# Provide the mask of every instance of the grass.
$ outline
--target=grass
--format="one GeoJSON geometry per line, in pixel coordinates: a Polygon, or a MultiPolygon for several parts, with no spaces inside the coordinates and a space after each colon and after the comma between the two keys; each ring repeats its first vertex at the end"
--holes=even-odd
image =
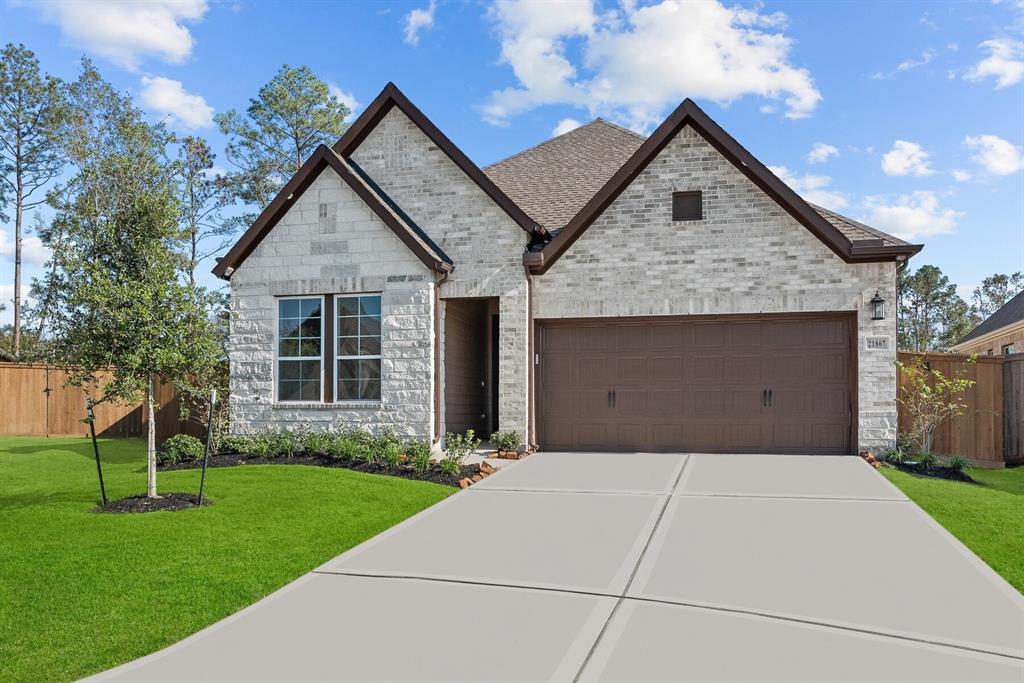
{"type": "Polygon", "coordinates": [[[998,470],[971,469],[968,473],[979,483],[975,484],[917,476],[887,468],[881,470],[884,475],[955,536],[986,562],[1019,591],[1024,592],[1024,466],[998,470]]]}
{"type": "MultiPolygon", "coordinates": [[[[206,490],[216,504],[204,509],[124,515],[94,513],[100,495],[90,441],[78,438],[0,437],[0,681],[73,680],[155,651],[239,610],[347,549],[448,496],[454,489],[430,483],[365,474],[343,469],[282,465],[249,466],[209,470],[206,490]]],[[[140,440],[101,440],[101,451],[109,498],[113,499],[145,491],[145,446],[140,440]]],[[[163,491],[193,492],[198,488],[199,470],[158,473],[158,488],[163,491]]]]}

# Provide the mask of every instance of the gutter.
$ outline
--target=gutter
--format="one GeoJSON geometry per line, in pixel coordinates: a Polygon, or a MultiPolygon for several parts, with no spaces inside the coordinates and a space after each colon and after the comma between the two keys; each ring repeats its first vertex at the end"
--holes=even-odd
{"type": "Polygon", "coordinates": [[[442,369],[441,346],[441,307],[440,286],[447,281],[451,273],[452,267],[443,272],[441,276],[434,284],[434,409],[433,444],[439,444],[442,437],[440,433],[441,427],[441,405],[442,401],[441,388],[442,369]]]}
{"type": "Polygon", "coordinates": [[[536,352],[535,345],[535,329],[533,309],[533,280],[530,266],[524,259],[524,267],[527,285],[528,331],[528,391],[527,434],[527,447],[538,448],[536,433],[535,398],[535,371],[536,367],[535,356],[536,352]]]}

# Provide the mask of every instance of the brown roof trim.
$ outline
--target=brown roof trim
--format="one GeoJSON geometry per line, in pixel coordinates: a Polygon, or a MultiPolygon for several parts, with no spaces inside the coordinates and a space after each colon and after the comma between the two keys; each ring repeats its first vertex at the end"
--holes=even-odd
{"type": "Polygon", "coordinates": [[[388,82],[382,91],[345,132],[332,148],[343,157],[349,158],[358,147],[393,107],[397,107],[440,149],[505,212],[530,235],[547,236],[547,230],[536,221],[531,218],[516,204],[430,120],[392,82],[388,82]]]}
{"type": "Polygon", "coordinates": [[[213,269],[213,274],[226,280],[252,252],[300,196],[327,167],[331,167],[342,179],[429,269],[439,272],[447,272],[453,269],[452,261],[420,228],[407,219],[387,197],[366,178],[330,148],[320,145],[292,178],[257,218],[250,227],[213,269]]]}
{"type": "Polygon", "coordinates": [[[731,163],[846,262],[905,260],[922,249],[920,245],[877,246],[852,242],[776,176],[709,117],[691,99],[685,99],[598,192],[540,252],[526,253],[523,261],[535,274],[542,274],[561,256],[667,145],[685,125],[690,125],[731,163]]]}

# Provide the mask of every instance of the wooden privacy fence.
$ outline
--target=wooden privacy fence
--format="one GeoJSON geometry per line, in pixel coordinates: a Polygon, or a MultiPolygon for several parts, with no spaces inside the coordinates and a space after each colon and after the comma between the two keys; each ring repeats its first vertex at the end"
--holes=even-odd
{"type": "Polygon", "coordinates": [[[1024,462],[1024,354],[1017,354],[1004,357],[1003,368],[1003,397],[1004,419],[1003,423],[1004,457],[1007,462],[1024,462]]]}
{"type": "MultiPolygon", "coordinates": [[[[937,431],[932,449],[936,454],[950,456],[959,455],[970,459],[980,466],[1001,467],[1004,462],[1016,458],[1004,445],[1004,434],[1008,434],[1006,424],[1024,420],[1024,400],[1007,406],[1004,400],[1004,357],[978,356],[974,363],[968,363],[970,356],[950,354],[899,352],[899,362],[909,365],[915,357],[922,357],[929,366],[950,378],[962,370],[966,370],[964,377],[976,383],[962,395],[967,408],[963,415],[943,423],[937,431]]],[[[898,413],[899,432],[901,436],[909,432],[911,421],[900,406],[898,413]]],[[[905,379],[901,371],[898,379],[900,396],[904,395],[906,388],[905,379]]],[[[1024,366],[1015,360],[1012,364],[1024,371],[1024,366]]],[[[1018,382],[1024,381],[1024,375],[1019,375],[1018,382]]],[[[1015,432],[1019,442],[1019,425],[1015,432]]]]}
{"type": "MultiPolygon", "coordinates": [[[[88,425],[82,421],[85,415],[85,390],[65,386],[66,373],[49,365],[0,363],[0,435],[43,436],[88,435],[88,425]]],[[[144,404],[101,403],[95,407],[97,436],[124,437],[146,435],[148,427],[144,404]]],[[[156,434],[158,443],[178,433],[189,433],[195,436],[203,436],[203,429],[194,421],[181,420],[179,400],[173,385],[157,382],[154,394],[159,407],[156,413],[156,434]]]]}

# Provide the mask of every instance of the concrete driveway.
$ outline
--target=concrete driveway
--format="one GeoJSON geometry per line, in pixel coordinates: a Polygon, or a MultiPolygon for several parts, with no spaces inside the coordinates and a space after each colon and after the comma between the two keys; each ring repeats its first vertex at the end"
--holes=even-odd
{"type": "Polygon", "coordinates": [[[312,680],[391,681],[875,681],[1024,681],[1024,598],[858,457],[541,453],[498,473],[342,555],[253,606],[161,652],[102,674],[96,680],[171,681],[312,680]]]}

